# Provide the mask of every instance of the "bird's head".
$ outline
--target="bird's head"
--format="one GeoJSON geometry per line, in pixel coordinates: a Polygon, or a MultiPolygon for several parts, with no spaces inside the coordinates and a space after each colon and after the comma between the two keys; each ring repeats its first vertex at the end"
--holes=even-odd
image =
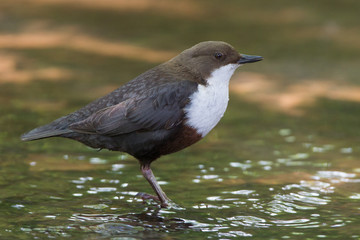
{"type": "Polygon", "coordinates": [[[177,56],[170,61],[176,62],[176,63],[185,67],[195,74],[200,75],[202,79],[208,79],[214,71],[222,69],[224,71],[228,71],[230,76],[232,75],[236,68],[243,64],[248,63],[256,62],[261,60],[264,58],[260,56],[255,56],[242,54],[238,53],[230,44],[224,42],[218,41],[207,41],[205,42],[201,42],[190,48],[185,50],[177,56]]]}

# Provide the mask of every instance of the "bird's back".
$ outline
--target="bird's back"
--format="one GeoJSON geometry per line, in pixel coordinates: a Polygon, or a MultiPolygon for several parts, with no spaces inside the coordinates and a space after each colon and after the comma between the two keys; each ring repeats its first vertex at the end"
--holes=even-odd
{"type": "Polygon", "coordinates": [[[87,118],[91,115],[100,110],[117,104],[127,99],[132,97],[145,89],[151,88],[155,81],[145,81],[151,76],[151,72],[158,71],[156,66],[156,68],[151,69],[135,78],[131,81],[108,94],[90,103],[78,110],[65,116],[61,117],[46,125],[41,126],[30,131],[22,135],[21,138],[24,141],[28,141],[51,137],[58,136],[69,133],[73,132],[69,127],[70,125],[83,120],[87,118]]]}
{"type": "MultiPolygon", "coordinates": [[[[170,72],[166,72],[166,64],[162,64],[140,75],[131,81],[117,89],[107,95],[92,102],[75,112],[60,118],[46,125],[38,127],[23,135],[20,139],[27,141],[59,136],[76,140],[95,148],[105,148],[115,150],[125,151],[134,147],[130,146],[124,146],[124,141],[132,140],[135,146],[147,143],[140,139],[146,137],[162,140],[173,131],[162,131],[162,128],[166,128],[166,119],[174,125],[178,124],[178,119],[174,119],[174,117],[182,118],[182,106],[177,106],[178,103],[185,102],[191,93],[196,89],[197,83],[181,79],[176,79],[175,75],[170,72]],[[154,129],[149,125],[141,126],[141,122],[139,126],[124,124],[125,127],[130,127],[130,131],[118,129],[113,130],[121,134],[100,134],[94,130],[89,134],[89,129],[85,132],[82,128],[89,128],[85,124],[88,119],[93,120],[92,117],[104,111],[133,99],[140,99],[143,103],[145,98],[148,104],[142,107],[137,118],[151,118],[150,115],[154,106],[151,106],[153,100],[160,101],[167,100],[162,105],[157,113],[154,111],[153,121],[163,122],[162,126],[158,126],[154,129]],[[130,135],[131,129],[144,131],[144,129],[156,130],[146,134],[142,133],[143,137],[134,138],[130,135]],[[178,94],[179,91],[173,91],[181,84],[181,93],[179,97],[181,100],[172,101],[173,93],[178,94]],[[169,111],[169,99],[178,111],[173,112],[169,111]]],[[[134,121],[140,121],[143,119],[134,119],[134,121]]],[[[121,119],[114,119],[114,121],[121,121],[121,119]]],[[[90,121],[90,125],[95,124],[90,121]]]]}

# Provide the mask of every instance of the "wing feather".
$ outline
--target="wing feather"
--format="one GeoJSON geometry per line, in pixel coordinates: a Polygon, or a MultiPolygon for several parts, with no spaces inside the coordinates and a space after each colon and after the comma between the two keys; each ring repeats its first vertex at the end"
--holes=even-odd
{"type": "Polygon", "coordinates": [[[130,98],[113,106],[102,109],[91,115],[84,120],[70,125],[70,129],[74,131],[91,134],[97,134],[110,136],[114,136],[128,133],[136,131],[150,131],[162,129],[170,129],[178,125],[183,121],[184,117],[183,109],[189,100],[189,96],[196,90],[197,83],[188,81],[169,83],[148,90],[143,95],[130,98]]]}

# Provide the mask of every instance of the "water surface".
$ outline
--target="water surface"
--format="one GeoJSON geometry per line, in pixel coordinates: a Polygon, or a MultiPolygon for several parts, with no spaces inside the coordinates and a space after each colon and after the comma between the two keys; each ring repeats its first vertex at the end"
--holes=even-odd
{"type": "Polygon", "coordinates": [[[359,239],[360,183],[360,106],[357,98],[359,67],[359,47],[354,42],[358,37],[358,2],[335,5],[297,1],[291,2],[275,1],[270,9],[260,1],[229,1],[220,6],[217,1],[185,2],[181,5],[161,4],[150,7],[119,6],[109,1],[104,6],[74,5],[69,1],[53,4],[32,0],[25,9],[20,1],[1,1],[0,6],[0,167],[0,239],[38,239],[55,238],[80,239],[359,239]],[[152,168],[165,192],[180,208],[160,209],[155,202],[144,202],[134,196],[139,192],[153,192],[140,173],[137,161],[129,155],[104,150],[98,151],[67,139],[52,139],[23,143],[18,139],[22,133],[64,115],[109,92],[149,68],[197,42],[210,39],[227,41],[247,53],[266,56],[264,62],[242,67],[234,77],[228,110],[221,122],[205,139],[193,146],[175,154],[165,156],[153,163],[152,168]],[[284,99],[295,104],[282,105],[284,99]]]}

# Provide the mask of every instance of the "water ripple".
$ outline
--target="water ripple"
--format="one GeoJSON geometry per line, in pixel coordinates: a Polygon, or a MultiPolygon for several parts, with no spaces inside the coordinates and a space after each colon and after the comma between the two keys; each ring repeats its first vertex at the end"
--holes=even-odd
{"type": "Polygon", "coordinates": [[[318,205],[323,205],[327,204],[330,200],[326,199],[323,199],[313,195],[316,195],[316,193],[300,192],[299,193],[281,194],[279,194],[274,197],[275,199],[287,202],[292,202],[296,201],[309,204],[318,205]]]}
{"type": "Polygon", "coordinates": [[[235,217],[230,217],[226,219],[230,221],[231,221],[231,225],[234,226],[243,226],[252,227],[267,228],[271,226],[273,224],[266,223],[266,221],[265,219],[253,216],[233,216],[235,217]]]}
{"type": "Polygon", "coordinates": [[[312,222],[308,219],[302,218],[298,219],[280,220],[272,220],[271,222],[275,224],[276,226],[287,227],[304,228],[312,228],[317,227],[319,226],[319,222],[312,222]]]}

